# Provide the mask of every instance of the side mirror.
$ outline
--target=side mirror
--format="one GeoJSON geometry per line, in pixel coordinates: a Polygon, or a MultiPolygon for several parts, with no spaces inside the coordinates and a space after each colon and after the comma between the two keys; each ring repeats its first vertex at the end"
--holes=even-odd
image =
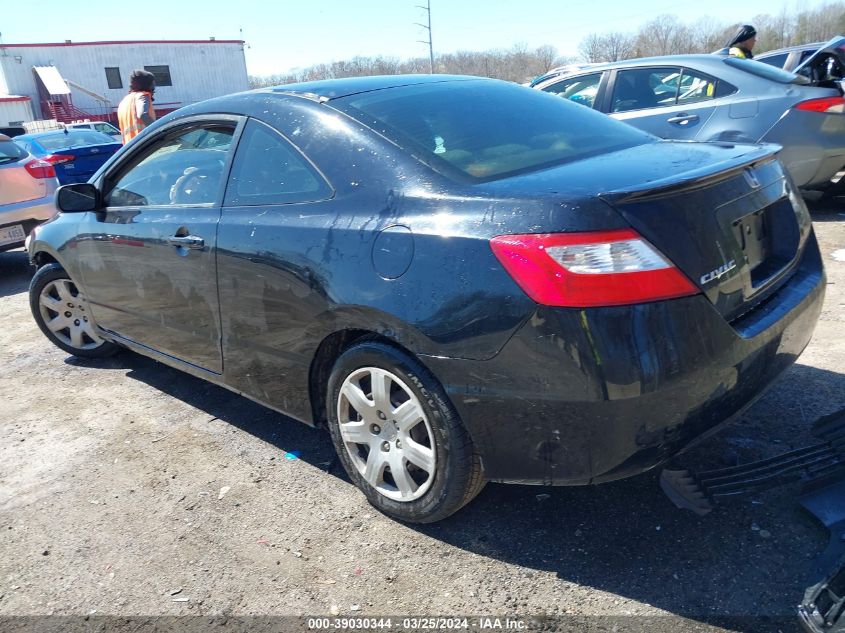
{"type": "Polygon", "coordinates": [[[55,204],[57,208],[63,212],[84,212],[97,210],[100,206],[101,199],[99,191],[93,184],[87,183],[75,183],[59,187],[55,195],[55,204]]]}

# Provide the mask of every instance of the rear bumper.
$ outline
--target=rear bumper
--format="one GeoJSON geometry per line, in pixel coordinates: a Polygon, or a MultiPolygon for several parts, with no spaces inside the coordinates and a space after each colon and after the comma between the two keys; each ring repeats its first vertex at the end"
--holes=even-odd
{"type": "Polygon", "coordinates": [[[703,295],[636,306],[583,310],[539,308],[494,358],[485,362],[429,357],[424,360],[444,385],[481,454],[487,476],[493,481],[561,485],[596,483],[633,475],[658,465],[713,430],[754,401],[776,377],[794,361],[809,342],[822,306],[825,279],[815,237],[811,237],[792,279],[774,295],[736,323],[727,323],[703,295]]]}
{"type": "MultiPolygon", "coordinates": [[[[0,206],[0,229],[20,224],[27,236],[35,226],[54,217],[58,213],[53,200],[53,191],[49,196],[25,202],[0,206]]],[[[0,245],[0,252],[23,246],[24,240],[15,243],[0,245]]]]}
{"type": "Polygon", "coordinates": [[[793,110],[789,110],[759,142],[776,143],[784,147],[779,156],[786,167],[797,186],[803,188],[811,188],[825,185],[839,171],[845,166],[845,114],[826,114],[793,110]]]}

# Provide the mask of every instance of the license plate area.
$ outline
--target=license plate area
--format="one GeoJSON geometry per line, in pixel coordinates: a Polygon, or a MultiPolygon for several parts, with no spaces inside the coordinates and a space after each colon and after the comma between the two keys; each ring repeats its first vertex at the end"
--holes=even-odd
{"type": "Polygon", "coordinates": [[[0,246],[23,241],[26,236],[26,234],[22,225],[17,224],[1,228],[0,229],[0,246]]]}
{"type": "Polygon", "coordinates": [[[795,214],[790,202],[784,198],[768,206],[733,221],[732,230],[750,272],[752,289],[755,291],[765,286],[793,261],[796,254],[799,239],[795,214]]]}

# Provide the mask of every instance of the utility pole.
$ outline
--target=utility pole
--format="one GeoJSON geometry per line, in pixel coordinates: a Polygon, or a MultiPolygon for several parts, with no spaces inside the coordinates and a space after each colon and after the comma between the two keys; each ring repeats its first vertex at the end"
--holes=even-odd
{"type": "Polygon", "coordinates": [[[428,44],[429,48],[430,62],[430,74],[434,74],[434,60],[432,38],[430,0],[426,0],[427,4],[425,6],[417,5],[417,8],[424,9],[427,13],[427,24],[415,23],[417,25],[427,30],[428,32],[428,40],[418,40],[419,43],[428,44]]]}

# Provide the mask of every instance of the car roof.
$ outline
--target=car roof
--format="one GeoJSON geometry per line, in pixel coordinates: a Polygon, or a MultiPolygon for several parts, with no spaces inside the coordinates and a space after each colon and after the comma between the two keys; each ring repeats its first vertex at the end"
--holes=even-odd
{"type": "Polygon", "coordinates": [[[323,80],[288,84],[273,87],[268,90],[278,93],[293,94],[317,99],[321,101],[344,97],[365,92],[405,86],[483,79],[478,77],[455,75],[430,75],[414,74],[412,75],[386,75],[323,80]]]}
{"type": "Polygon", "coordinates": [[[690,64],[719,66],[726,57],[712,54],[689,54],[687,55],[679,55],[659,56],[644,58],[638,58],[614,62],[609,62],[593,65],[593,66],[569,73],[565,73],[560,76],[566,76],[580,74],[587,74],[593,72],[598,72],[609,69],[644,66],[669,66],[690,64]]]}
{"type": "Polygon", "coordinates": [[[60,134],[66,134],[74,136],[80,136],[88,134],[95,131],[92,130],[52,129],[54,130],[43,131],[31,133],[15,137],[15,140],[39,140],[37,139],[60,134]]]}
{"type": "Polygon", "coordinates": [[[811,43],[781,48],[768,51],[755,55],[755,58],[766,57],[777,54],[786,53],[798,50],[811,50],[820,48],[827,43],[825,42],[814,42],[816,43],[811,43]]]}

